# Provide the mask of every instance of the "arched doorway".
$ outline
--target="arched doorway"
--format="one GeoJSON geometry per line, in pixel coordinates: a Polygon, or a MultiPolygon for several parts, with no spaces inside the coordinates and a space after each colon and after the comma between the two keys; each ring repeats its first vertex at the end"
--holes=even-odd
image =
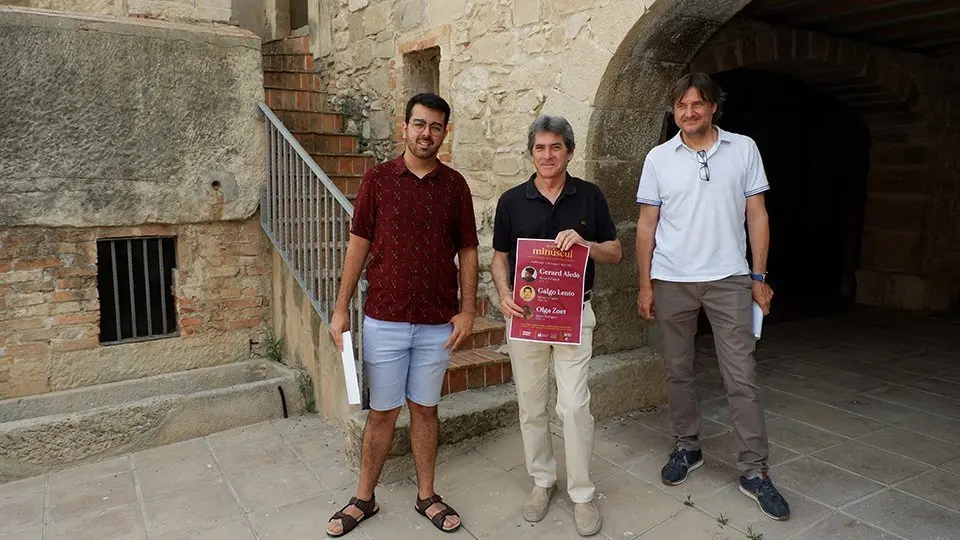
{"type": "MultiPolygon", "coordinates": [[[[632,245],[636,215],[635,192],[644,156],[670,128],[664,122],[670,85],[684,72],[695,70],[713,73],[743,98],[759,82],[769,88],[803,88],[795,98],[809,101],[827,133],[803,144],[807,152],[836,152],[829,139],[838,135],[837,126],[844,124],[843,144],[853,153],[839,171],[819,159],[802,162],[810,176],[843,175],[843,194],[830,193],[830,201],[799,208],[785,200],[773,225],[787,237],[776,237],[773,258],[779,260],[771,272],[787,281],[787,296],[806,300],[822,313],[819,299],[804,295],[804,289],[824,292],[838,306],[855,300],[861,304],[926,309],[940,302],[936,286],[926,286],[931,236],[919,216],[932,207],[932,189],[903,179],[903,170],[925,169],[917,175],[936,177],[936,166],[923,157],[935,153],[927,145],[928,122],[919,105],[921,95],[910,74],[887,54],[875,54],[870,46],[810,31],[785,28],[734,17],[744,3],[719,1],[710,21],[692,20],[686,4],[659,0],[627,36],[610,63],[598,89],[586,147],[586,173],[605,189],[625,244],[632,245]],[[804,240],[815,234],[830,239],[797,251],[791,234],[804,240]],[[818,263],[832,266],[810,275],[818,263]],[[835,126],[824,124],[833,112],[835,126]],[[807,230],[794,221],[808,222],[807,230]],[[783,81],[803,81],[792,86],[783,81]]],[[[644,326],[635,313],[636,261],[631,260],[617,269],[603,268],[602,287],[597,293],[601,310],[616,314],[619,322],[644,326]]],[[[645,344],[645,335],[600,332],[602,350],[619,350],[645,344]]],[[[756,116],[756,105],[742,106],[726,122],[739,122],[741,133],[762,127],[749,119],[756,116]]],[[[770,165],[796,177],[795,171],[778,165],[784,160],[773,158],[770,165]]],[[[783,154],[774,145],[760,144],[768,153],[783,154]]],[[[804,307],[797,302],[793,315],[804,314],[804,307]]],[[[782,199],[791,199],[788,186],[782,199]]],[[[780,313],[789,318],[789,309],[780,313]]]]}

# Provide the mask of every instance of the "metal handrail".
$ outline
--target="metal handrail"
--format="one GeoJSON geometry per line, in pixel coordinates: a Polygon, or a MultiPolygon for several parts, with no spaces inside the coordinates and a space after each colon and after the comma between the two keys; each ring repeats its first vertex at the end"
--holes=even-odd
{"type": "MultiPolygon", "coordinates": [[[[268,121],[264,123],[266,146],[265,160],[266,182],[261,194],[261,224],[265,233],[324,323],[329,324],[335,305],[340,273],[344,263],[354,209],[352,204],[266,104],[260,103],[258,107],[268,121]]],[[[367,402],[365,389],[362,356],[362,309],[366,288],[365,276],[361,276],[357,292],[350,304],[350,329],[354,337],[356,365],[365,408],[367,402]]]]}

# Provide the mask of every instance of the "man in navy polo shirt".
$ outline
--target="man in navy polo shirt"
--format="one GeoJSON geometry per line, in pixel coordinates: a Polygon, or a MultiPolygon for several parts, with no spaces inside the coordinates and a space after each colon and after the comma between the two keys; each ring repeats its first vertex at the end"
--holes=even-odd
{"type": "Polygon", "coordinates": [[[369,285],[363,320],[364,368],[370,391],[370,409],[364,431],[360,479],[356,496],[328,521],[327,534],[343,536],[379,510],[373,492],[392,444],[395,424],[402,405],[407,402],[410,410],[410,432],[419,492],[415,509],[445,533],[460,528],[460,515],[433,491],[438,437],[437,406],[450,355],[471,332],[475,314],[478,259],[478,241],[471,193],[463,176],[436,158],[447,131],[450,106],[436,94],[418,94],[408,101],[402,126],[406,147],[402,156],[366,171],[356,199],[352,226],[336,306],[330,326],[333,339],[342,351],[342,333],[349,328],[349,305],[368,255],[367,276],[369,285]]]}
{"type": "Polygon", "coordinates": [[[618,263],[622,257],[621,245],[604,196],[596,185],[570,175],[566,170],[575,148],[572,126],[562,117],[541,116],[534,121],[528,130],[528,147],[536,172],[528,181],[505,192],[498,202],[494,226],[492,275],[500,298],[500,309],[505,317],[524,317],[524,310],[513,301],[512,288],[517,238],[554,239],[558,249],[567,250],[578,243],[590,246],[590,258],[586,267],[581,336],[581,345],[555,345],[508,339],[512,370],[518,397],[519,416],[527,469],[536,484],[522,507],[523,518],[534,523],[545,518],[551,498],[556,491],[557,465],[553,452],[547,407],[549,367],[552,359],[557,385],[557,412],[563,424],[568,494],[575,507],[576,531],[583,536],[596,534],[601,529],[601,516],[593,501],[595,489],[589,475],[594,433],[594,420],[590,410],[590,393],[587,384],[589,361],[592,355],[592,336],[596,321],[591,302],[595,263],[618,263]]]}
{"type": "Polygon", "coordinates": [[[680,78],[672,92],[674,120],[680,129],[675,137],[651,150],[645,159],[636,199],[641,206],[636,237],[639,271],[638,309],[643,318],[655,321],[667,367],[667,387],[671,428],[677,445],[660,473],[663,484],[677,485],[704,462],[698,437],[701,420],[694,368],[694,342],[701,306],[708,316],[727,393],[734,439],[738,447],[739,490],[756,501],[764,514],[775,520],[788,520],[790,508],[767,475],[769,448],[754,359],[755,341],[752,331],[752,300],[767,314],[774,293],[765,281],[770,229],[763,195],[769,188],[758,148],[751,138],[725,131],[713,125],[723,102],[723,92],[707,74],[693,73],[680,78]],[[753,271],[747,266],[745,225],[749,232],[753,271]]]}

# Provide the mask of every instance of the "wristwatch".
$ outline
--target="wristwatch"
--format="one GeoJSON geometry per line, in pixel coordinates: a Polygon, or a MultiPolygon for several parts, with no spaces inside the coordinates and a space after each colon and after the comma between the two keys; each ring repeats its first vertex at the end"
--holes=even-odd
{"type": "Polygon", "coordinates": [[[768,273],[766,272],[762,272],[764,273],[751,273],[749,274],[751,279],[755,281],[758,281],[765,284],[767,283],[767,279],[768,273]]]}

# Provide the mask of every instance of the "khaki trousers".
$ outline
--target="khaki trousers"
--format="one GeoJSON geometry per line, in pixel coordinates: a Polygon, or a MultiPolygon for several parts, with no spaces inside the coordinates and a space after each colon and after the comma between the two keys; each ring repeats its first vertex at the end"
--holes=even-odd
{"type": "Polygon", "coordinates": [[[552,358],[557,386],[556,412],[563,424],[568,493],[573,503],[585,503],[593,500],[595,488],[589,477],[589,467],[594,443],[594,419],[590,411],[590,392],[588,386],[588,364],[592,354],[592,334],[597,321],[589,301],[583,307],[581,345],[554,345],[508,339],[512,370],[518,397],[519,417],[527,470],[539,487],[551,487],[557,482],[557,463],[554,455],[547,411],[549,366],[552,358]]]}
{"type": "Polygon", "coordinates": [[[699,309],[703,306],[712,327],[721,373],[726,387],[730,417],[734,427],[734,438],[738,448],[738,467],[742,475],[766,471],[769,452],[766,428],[759,397],[754,356],[755,342],[752,332],[752,282],[749,276],[732,276],[718,281],[695,283],[654,281],[655,309],[655,327],[659,334],[661,354],[667,362],[667,388],[672,434],[680,447],[690,450],[698,450],[701,415],[694,369],[695,339],[699,309]]]}

